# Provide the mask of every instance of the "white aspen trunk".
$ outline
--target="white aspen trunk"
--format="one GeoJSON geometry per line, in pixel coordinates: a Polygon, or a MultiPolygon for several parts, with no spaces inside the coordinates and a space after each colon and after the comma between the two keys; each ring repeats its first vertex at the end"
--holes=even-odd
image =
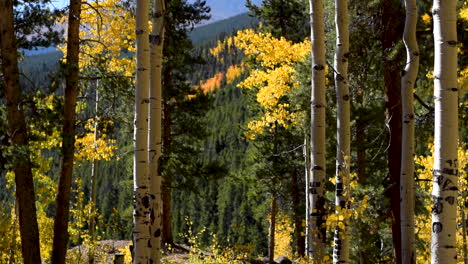
{"type": "MultiPolygon", "coordinates": [[[[334,64],[335,70],[335,81],[337,101],[337,143],[336,166],[336,181],[335,204],[337,213],[344,209],[348,209],[349,190],[350,166],[349,162],[350,158],[350,143],[351,139],[350,122],[350,100],[348,84],[348,67],[349,45],[349,28],[348,5],[347,0],[335,0],[336,43],[336,47],[334,64]]],[[[335,230],[334,236],[333,263],[349,263],[349,239],[348,220],[343,217],[342,227],[338,226],[335,230]]]]}
{"type": "Polygon", "coordinates": [[[134,264],[149,264],[150,254],[149,246],[150,242],[150,216],[151,200],[149,195],[148,158],[148,127],[149,93],[150,62],[149,45],[148,10],[149,5],[148,0],[137,0],[136,5],[136,57],[137,61],[136,78],[135,107],[134,142],[134,210],[133,219],[134,223],[133,236],[134,243],[133,260],[134,264]]]}
{"type": "Polygon", "coordinates": [[[400,219],[401,231],[401,255],[402,263],[416,264],[415,241],[414,212],[415,204],[414,167],[414,125],[413,89],[417,77],[419,65],[419,50],[416,37],[416,28],[418,16],[416,0],[405,0],[406,15],[403,39],[406,49],[406,65],[402,77],[401,83],[402,117],[402,150],[401,161],[400,184],[400,211],[401,215],[400,219]]]}
{"type": "Polygon", "coordinates": [[[456,243],[458,175],[457,147],[458,141],[458,100],[457,77],[457,40],[456,23],[457,17],[456,10],[457,0],[434,0],[433,7],[435,59],[434,64],[434,89],[435,111],[434,162],[433,171],[434,178],[432,194],[433,198],[432,221],[431,264],[449,264],[457,262],[456,243]]]}
{"type": "MultiPolygon", "coordinates": [[[[91,197],[90,221],[89,226],[90,240],[92,244],[95,240],[95,229],[96,221],[94,213],[95,213],[97,192],[97,176],[98,160],[94,159],[92,164],[91,175],[91,197]]],[[[98,116],[99,98],[99,94],[98,90],[99,80],[97,80],[96,83],[95,107],[94,140],[94,147],[97,151],[98,129],[98,116]]],[[[88,264],[94,264],[95,247],[89,249],[89,253],[88,264]]]]}
{"type": "Polygon", "coordinates": [[[149,121],[150,131],[148,140],[149,146],[148,156],[149,162],[150,190],[150,194],[152,199],[151,222],[151,247],[150,263],[158,264],[161,263],[161,225],[162,209],[160,161],[162,141],[162,129],[161,125],[162,117],[162,76],[161,78],[163,55],[164,29],[164,24],[165,0],[154,0],[152,18],[153,25],[150,37],[151,72],[150,81],[150,112],[149,121]]]}
{"type": "Polygon", "coordinates": [[[311,246],[310,246],[312,239],[312,231],[311,233],[312,228],[311,221],[309,221],[310,211],[311,205],[310,207],[311,195],[309,192],[310,180],[310,163],[311,159],[310,154],[310,139],[309,134],[305,136],[304,150],[305,164],[306,188],[305,192],[306,196],[306,217],[305,240],[305,248],[306,256],[309,256],[309,254],[311,246]]]}
{"type": "Polygon", "coordinates": [[[311,231],[312,239],[308,254],[314,261],[314,263],[323,263],[326,230],[324,225],[325,223],[325,212],[324,208],[325,202],[324,192],[326,163],[325,132],[325,111],[326,107],[325,82],[325,52],[324,29],[324,13],[323,0],[309,0],[310,6],[311,37],[312,43],[312,77],[311,100],[311,179],[308,192],[310,199],[310,213],[309,220],[312,227],[311,231]]]}

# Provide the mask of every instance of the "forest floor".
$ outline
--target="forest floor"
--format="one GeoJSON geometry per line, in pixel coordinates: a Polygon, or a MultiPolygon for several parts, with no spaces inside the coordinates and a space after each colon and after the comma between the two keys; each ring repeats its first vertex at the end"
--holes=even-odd
{"type": "MultiPolygon", "coordinates": [[[[119,255],[124,258],[124,263],[131,263],[131,255],[129,247],[132,242],[129,240],[105,240],[97,242],[96,246],[95,263],[104,264],[114,264],[114,258],[119,255]]],[[[193,259],[194,255],[203,256],[208,256],[213,254],[211,252],[195,249],[185,245],[177,245],[176,247],[171,249],[169,253],[164,253],[162,259],[162,263],[173,264],[183,264],[192,263],[191,258],[193,259]]],[[[76,246],[68,251],[67,258],[67,263],[88,264],[88,247],[84,246],[76,246]]],[[[260,263],[266,263],[264,259],[246,259],[245,263],[259,264],[260,263]]],[[[199,263],[201,262],[197,261],[195,262],[199,263]]]]}

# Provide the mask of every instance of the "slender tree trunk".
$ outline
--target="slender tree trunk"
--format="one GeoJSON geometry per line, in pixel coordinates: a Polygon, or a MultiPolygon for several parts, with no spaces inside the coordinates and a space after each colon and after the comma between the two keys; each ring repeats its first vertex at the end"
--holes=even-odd
{"type": "Polygon", "coordinates": [[[302,224],[302,211],[300,207],[300,199],[301,199],[300,195],[298,179],[298,171],[294,170],[292,174],[291,183],[291,193],[293,205],[294,219],[294,229],[296,241],[296,255],[303,257],[305,252],[304,236],[302,235],[304,231],[302,224]]]}
{"type": "Polygon", "coordinates": [[[416,36],[416,26],[418,17],[416,0],[405,0],[406,15],[404,35],[403,38],[406,48],[406,64],[401,82],[401,87],[402,109],[403,113],[402,120],[402,153],[401,166],[400,185],[401,197],[400,201],[401,221],[401,231],[402,263],[412,264],[416,263],[414,218],[415,198],[414,175],[414,120],[413,89],[417,76],[419,64],[419,51],[416,36]]]}
{"type": "MultiPolygon", "coordinates": [[[[91,175],[91,190],[90,199],[91,204],[89,226],[90,239],[92,247],[89,250],[88,264],[93,264],[94,262],[95,249],[93,244],[95,241],[96,217],[95,214],[96,209],[97,183],[98,159],[94,159],[92,164],[91,175]]],[[[95,99],[95,110],[94,133],[94,147],[97,151],[98,129],[98,120],[99,98],[99,93],[98,89],[99,81],[98,79],[96,82],[95,94],[96,92],[95,99]]]]}
{"type": "Polygon", "coordinates": [[[325,52],[324,29],[324,13],[323,0],[309,0],[310,6],[311,35],[312,47],[312,76],[311,99],[311,180],[308,192],[311,198],[310,205],[311,210],[309,220],[312,226],[312,241],[311,241],[308,255],[317,263],[322,263],[325,251],[324,250],[326,236],[325,219],[325,201],[324,192],[326,164],[326,151],[325,144],[326,140],[325,133],[325,112],[326,106],[325,83],[325,52]]]}
{"type": "Polygon", "coordinates": [[[163,44],[164,42],[164,24],[165,0],[154,0],[153,5],[152,21],[153,23],[152,32],[150,36],[151,62],[150,93],[150,111],[149,124],[150,128],[149,139],[149,150],[148,154],[150,174],[150,194],[152,199],[151,220],[151,241],[152,249],[150,259],[151,263],[159,264],[161,261],[161,221],[162,209],[161,186],[161,177],[160,162],[162,146],[162,77],[163,44]]]}
{"type": "Polygon", "coordinates": [[[16,199],[18,210],[16,210],[19,221],[23,261],[26,264],[30,264],[41,263],[39,236],[35,200],[33,178],[28,148],[29,147],[28,134],[24,113],[21,106],[22,100],[22,94],[19,82],[19,75],[16,40],[14,30],[13,1],[10,0],[0,1],[0,44],[1,60],[3,76],[3,87],[6,100],[6,104],[8,127],[8,135],[13,148],[19,153],[26,153],[22,157],[18,157],[13,164],[13,170],[15,175],[16,199]]]}
{"type": "Polygon", "coordinates": [[[54,232],[52,256],[52,264],[61,264],[65,263],[69,235],[68,234],[68,225],[70,201],[70,197],[74,158],[76,105],[77,97],[79,90],[79,30],[81,10],[81,0],[70,0],[68,24],[67,50],[66,63],[66,80],[64,104],[64,122],[62,132],[62,157],[58,193],[56,199],[56,214],[54,224],[54,232]]]}
{"type": "Polygon", "coordinates": [[[461,210],[462,228],[463,236],[462,234],[463,246],[463,262],[464,264],[468,264],[468,260],[467,251],[468,253],[467,246],[467,235],[466,218],[464,209],[462,206],[461,210]]]}
{"type": "MultiPolygon", "coordinates": [[[[166,175],[166,176],[162,178],[162,201],[163,205],[162,222],[162,241],[163,245],[174,245],[172,230],[171,198],[171,181],[170,177],[166,175]]],[[[163,152],[167,153],[170,146],[171,136],[171,110],[170,106],[166,103],[164,103],[163,112],[163,152]]],[[[165,82],[170,83],[170,68],[166,68],[164,78],[165,82]]]]}
{"type": "Polygon", "coordinates": [[[458,170],[457,150],[458,138],[458,100],[457,77],[457,40],[456,23],[457,17],[456,10],[457,0],[434,0],[433,5],[435,59],[434,70],[435,125],[434,148],[435,147],[433,173],[434,177],[432,194],[433,198],[432,223],[431,264],[448,264],[457,262],[456,243],[457,214],[458,170]]]}
{"type": "Polygon", "coordinates": [[[269,234],[269,249],[268,247],[269,255],[269,263],[274,263],[275,239],[276,218],[277,210],[277,203],[276,194],[272,194],[271,207],[270,223],[269,234]]]}
{"type": "Polygon", "coordinates": [[[310,136],[306,134],[304,144],[305,170],[305,174],[306,180],[305,178],[306,188],[305,192],[306,202],[306,216],[305,239],[305,254],[310,257],[309,253],[311,249],[312,237],[312,224],[310,220],[310,209],[311,207],[310,202],[312,198],[312,194],[309,191],[310,187],[310,163],[311,159],[310,154],[310,136]]]}
{"type": "MultiPolygon", "coordinates": [[[[360,116],[356,120],[356,139],[355,143],[356,147],[357,164],[357,172],[358,180],[357,180],[359,185],[363,185],[365,184],[367,180],[367,176],[365,172],[365,169],[367,165],[366,158],[366,143],[365,139],[366,123],[360,116]]],[[[361,100],[361,104],[362,102],[362,96],[358,96],[358,100],[361,100]]]]}
{"type": "MultiPolygon", "coordinates": [[[[348,6],[347,0],[335,0],[335,20],[337,36],[336,40],[335,67],[335,82],[337,98],[337,143],[336,166],[336,185],[335,202],[336,212],[339,213],[348,208],[350,168],[350,143],[351,139],[350,122],[350,100],[348,84],[348,67],[349,45],[349,29],[348,6]]],[[[342,222],[342,226],[338,226],[335,230],[334,238],[333,263],[349,263],[349,239],[348,220],[345,216],[342,222]]]]}
{"type": "Polygon", "coordinates": [[[401,239],[400,216],[400,186],[401,140],[401,125],[402,121],[401,98],[401,82],[396,80],[401,80],[401,68],[400,55],[389,56],[393,52],[398,48],[396,45],[401,39],[403,32],[403,25],[402,23],[403,13],[400,7],[400,1],[394,0],[386,0],[382,2],[382,12],[381,21],[382,25],[381,34],[381,39],[383,52],[384,68],[384,86],[386,101],[386,121],[389,131],[388,135],[389,141],[389,145],[387,154],[389,174],[391,188],[390,193],[390,203],[392,214],[392,237],[396,260],[396,264],[401,264],[401,239]]]}
{"type": "Polygon", "coordinates": [[[137,63],[136,82],[135,105],[134,147],[134,213],[133,218],[134,224],[133,235],[134,249],[133,260],[135,264],[142,263],[149,263],[150,255],[150,219],[151,199],[149,195],[150,184],[148,174],[149,169],[148,164],[148,123],[149,101],[150,61],[149,39],[148,18],[148,10],[149,4],[148,0],[137,0],[136,7],[136,55],[137,63]]]}

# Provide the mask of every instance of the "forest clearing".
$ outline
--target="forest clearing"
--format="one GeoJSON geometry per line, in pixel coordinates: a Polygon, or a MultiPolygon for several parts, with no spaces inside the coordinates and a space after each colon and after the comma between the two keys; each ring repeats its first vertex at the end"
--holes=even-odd
{"type": "Polygon", "coordinates": [[[395,263],[468,264],[468,1],[443,0],[308,0],[62,0],[56,3],[49,0],[0,0],[0,263],[51,264],[100,263],[168,264],[173,263],[278,263],[282,264],[395,263]]]}

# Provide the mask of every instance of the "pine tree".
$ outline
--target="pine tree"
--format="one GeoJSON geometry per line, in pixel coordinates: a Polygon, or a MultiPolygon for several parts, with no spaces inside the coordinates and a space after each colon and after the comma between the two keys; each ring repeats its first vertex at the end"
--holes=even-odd
{"type": "Polygon", "coordinates": [[[54,233],[52,259],[52,264],[60,264],[65,263],[68,241],[68,224],[70,204],[70,196],[73,170],[75,146],[75,131],[76,105],[79,88],[79,32],[81,9],[81,0],[70,0],[68,23],[66,69],[64,107],[64,122],[62,130],[62,154],[58,192],[56,199],[56,214],[54,222],[54,233]]]}
{"type": "Polygon", "coordinates": [[[13,170],[15,175],[16,191],[16,205],[19,221],[23,261],[27,264],[41,263],[38,223],[36,214],[35,197],[32,169],[32,165],[28,152],[29,143],[25,115],[22,106],[22,93],[19,81],[19,76],[17,52],[17,42],[14,30],[14,22],[13,1],[9,0],[5,0],[0,3],[0,44],[0,52],[3,77],[3,87],[6,100],[6,105],[8,125],[8,136],[14,150],[18,156],[13,163],[13,170]]]}

